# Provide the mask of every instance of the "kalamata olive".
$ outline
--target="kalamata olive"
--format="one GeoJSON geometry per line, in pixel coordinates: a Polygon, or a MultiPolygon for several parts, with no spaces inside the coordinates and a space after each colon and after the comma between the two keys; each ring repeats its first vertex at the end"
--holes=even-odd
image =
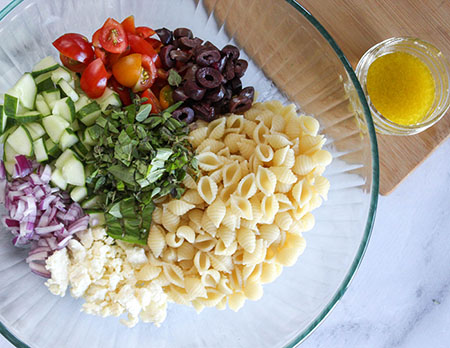
{"type": "Polygon", "coordinates": [[[203,45],[203,47],[207,47],[218,51],[220,52],[220,51],[214,44],[209,41],[206,41],[203,45]]]}
{"type": "Polygon", "coordinates": [[[209,122],[215,119],[217,115],[214,107],[208,104],[204,103],[199,103],[195,105],[193,105],[192,109],[194,110],[195,114],[195,116],[199,118],[208,122],[209,122]]]}
{"type": "Polygon", "coordinates": [[[212,68],[213,67],[222,73],[225,67],[227,61],[227,57],[225,56],[224,56],[217,62],[212,64],[212,68]]]}
{"type": "Polygon", "coordinates": [[[216,49],[208,47],[205,47],[200,50],[196,50],[196,63],[202,66],[208,66],[214,63],[219,61],[221,57],[220,52],[216,49]]]}
{"type": "Polygon", "coordinates": [[[193,66],[193,64],[192,62],[188,62],[184,64],[180,64],[180,66],[177,70],[177,71],[182,77],[186,74],[187,70],[193,66]]]}
{"type": "Polygon", "coordinates": [[[167,70],[175,66],[175,62],[170,56],[170,52],[174,50],[176,48],[172,45],[168,45],[163,47],[162,47],[159,53],[159,54],[163,68],[167,70]]]}
{"type": "Polygon", "coordinates": [[[180,48],[187,49],[195,48],[201,45],[203,41],[203,40],[199,38],[194,38],[182,37],[177,40],[178,41],[178,45],[180,48]]]}
{"type": "Polygon", "coordinates": [[[173,38],[173,32],[166,28],[160,28],[155,31],[163,45],[167,45],[172,42],[173,38]]]}
{"type": "Polygon", "coordinates": [[[252,104],[252,100],[246,97],[236,96],[231,99],[229,105],[229,112],[238,114],[243,113],[251,108],[252,104]]]}
{"type": "Polygon", "coordinates": [[[187,37],[190,39],[194,38],[193,37],[193,34],[191,30],[187,28],[176,28],[173,33],[176,40],[177,39],[183,37],[187,37]]]}
{"type": "Polygon", "coordinates": [[[228,80],[227,86],[232,89],[232,94],[235,95],[240,93],[242,89],[242,83],[240,79],[241,78],[236,77],[229,81],[228,80]]]}
{"type": "Polygon", "coordinates": [[[251,100],[255,99],[254,98],[254,92],[255,92],[253,87],[247,87],[243,89],[242,90],[239,94],[240,97],[245,97],[250,99],[251,100]]]}
{"type": "Polygon", "coordinates": [[[176,50],[172,50],[171,52],[170,50],[170,58],[176,61],[182,62],[183,63],[188,62],[191,57],[191,53],[187,52],[189,51],[176,50]]]}
{"type": "Polygon", "coordinates": [[[198,101],[202,99],[206,92],[206,90],[198,85],[195,81],[189,81],[191,80],[187,81],[186,81],[183,87],[185,94],[190,98],[196,101],[198,101]]]}
{"type": "Polygon", "coordinates": [[[198,65],[194,64],[188,69],[187,69],[185,74],[183,78],[188,81],[195,81],[196,79],[196,72],[197,72],[199,68],[198,65]]]}
{"type": "Polygon", "coordinates": [[[207,92],[205,96],[205,99],[210,102],[215,103],[223,99],[225,95],[226,91],[224,86],[222,85],[220,85],[220,86],[214,89],[207,92]]]}
{"type": "Polygon", "coordinates": [[[172,93],[172,97],[175,102],[184,101],[185,101],[189,98],[188,97],[185,93],[183,87],[177,87],[172,93]]]}
{"type": "Polygon", "coordinates": [[[236,61],[235,66],[235,75],[236,77],[240,77],[244,76],[248,66],[248,62],[246,60],[240,59],[236,61]]]}
{"type": "Polygon", "coordinates": [[[194,120],[195,115],[193,109],[192,109],[189,107],[183,107],[181,108],[176,110],[172,113],[172,117],[173,117],[178,120],[178,121],[187,123],[188,124],[192,123],[194,120]]]}
{"type": "Polygon", "coordinates": [[[235,76],[235,67],[234,63],[230,60],[227,60],[223,73],[224,78],[229,81],[230,80],[232,80],[235,76]]]}
{"type": "Polygon", "coordinates": [[[238,59],[240,54],[239,50],[236,46],[230,45],[226,45],[221,51],[228,59],[232,60],[236,60],[238,59]]]}
{"type": "Polygon", "coordinates": [[[220,72],[217,70],[211,67],[203,67],[199,69],[198,69],[196,73],[196,79],[199,84],[204,87],[209,89],[214,88],[220,86],[223,78],[220,72]]]}

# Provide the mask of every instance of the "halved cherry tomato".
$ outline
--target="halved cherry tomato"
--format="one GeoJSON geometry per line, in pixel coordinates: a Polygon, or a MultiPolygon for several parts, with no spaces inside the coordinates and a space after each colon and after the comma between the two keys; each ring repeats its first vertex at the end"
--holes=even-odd
{"type": "Polygon", "coordinates": [[[65,56],[62,54],[60,54],[60,59],[63,65],[72,71],[80,73],[83,72],[86,67],[86,64],[81,63],[77,61],[65,56]]]}
{"type": "Polygon", "coordinates": [[[150,88],[153,84],[156,78],[157,72],[155,64],[149,56],[142,55],[142,67],[140,71],[140,75],[138,80],[134,86],[132,87],[132,91],[136,93],[136,92],[140,92],[150,88]]]}
{"type": "Polygon", "coordinates": [[[133,87],[138,81],[141,74],[142,54],[135,53],[123,57],[118,60],[112,67],[112,71],[115,78],[121,85],[128,87],[133,87]]]}
{"type": "Polygon", "coordinates": [[[135,16],[131,15],[130,16],[123,20],[121,24],[122,24],[124,30],[128,33],[135,34],[136,32],[134,17],[135,16]]]}
{"type": "Polygon", "coordinates": [[[152,109],[151,112],[153,113],[157,113],[161,112],[161,106],[158,99],[153,93],[150,89],[146,89],[141,95],[142,98],[147,98],[147,101],[146,101],[141,104],[150,104],[152,105],[152,109]]]}
{"type": "Polygon", "coordinates": [[[112,18],[108,18],[101,30],[99,40],[102,47],[107,51],[113,53],[121,53],[125,51],[127,47],[128,43],[127,36],[123,26],[112,18]]]}
{"type": "Polygon", "coordinates": [[[73,33],[69,33],[63,35],[53,42],[54,47],[63,55],[74,60],[85,64],[89,64],[94,58],[94,53],[92,47],[87,38],[82,35],[73,33]]]}
{"type": "Polygon", "coordinates": [[[144,26],[139,26],[141,27],[136,27],[135,31],[136,35],[140,36],[140,37],[145,39],[150,37],[154,35],[155,33],[156,32],[152,29],[148,27],[144,26]]]}
{"type": "Polygon", "coordinates": [[[130,34],[128,34],[128,41],[130,46],[133,53],[138,53],[149,56],[153,61],[154,62],[156,62],[156,59],[160,57],[158,55],[157,53],[150,43],[145,40],[142,38],[136,35],[130,34]]]}
{"type": "Polygon", "coordinates": [[[130,54],[131,51],[129,46],[128,45],[126,49],[124,52],[120,53],[108,53],[108,62],[111,66],[115,64],[119,59],[130,54]]]}
{"type": "Polygon", "coordinates": [[[159,97],[160,104],[163,110],[166,109],[173,104],[174,104],[174,101],[172,97],[172,89],[170,85],[167,85],[163,87],[160,92],[159,97]]]}
{"type": "Polygon", "coordinates": [[[94,51],[96,58],[100,58],[105,65],[107,64],[107,60],[106,53],[102,48],[96,47],[95,46],[94,51]]]}
{"type": "Polygon", "coordinates": [[[106,88],[108,78],[108,74],[102,61],[100,58],[97,58],[88,65],[82,74],[80,82],[80,85],[82,89],[87,95],[90,98],[99,98],[104,92],[106,88]]]}
{"type": "Polygon", "coordinates": [[[109,78],[109,83],[111,87],[114,91],[118,93],[123,105],[126,106],[131,104],[132,103],[130,93],[130,89],[121,85],[116,81],[114,77],[113,76],[110,80],[109,78]]]}
{"type": "Polygon", "coordinates": [[[158,68],[157,71],[157,77],[161,79],[167,80],[169,74],[167,73],[169,72],[161,68],[158,68]]]}
{"type": "Polygon", "coordinates": [[[153,38],[147,38],[146,41],[150,43],[155,50],[155,51],[159,53],[159,49],[160,50],[162,46],[162,42],[160,40],[153,38]]]}
{"type": "Polygon", "coordinates": [[[95,47],[101,48],[102,47],[100,43],[100,36],[102,29],[103,28],[100,28],[93,34],[92,39],[92,45],[95,47]]]}

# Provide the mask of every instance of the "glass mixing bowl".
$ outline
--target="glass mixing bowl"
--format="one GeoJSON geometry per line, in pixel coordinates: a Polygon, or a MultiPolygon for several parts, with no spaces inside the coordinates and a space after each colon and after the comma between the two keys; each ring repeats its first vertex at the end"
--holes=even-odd
{"type": "Polygon", "coordinates": [[[333,154],[334,160],[325,173],[331,183],[328,201],[315,212],[317,226],[305,235],[308,246],[295,266],[286,268],[274,283],[265,285],[263,298],[256,302],[249,302],[237,313],[227,310],[206,309],[199,315],[191,308],[170,304],[167,319],[160,328],[141,323],[131,330],[122,326],[116,318],[103,319],[79,312],[82,300],[56,297],[48,292],[43,279],[31,273],[24,260],[26,252],[12,247],[10,233],[3,229],[0,235],[0,332],[18,347],[103,347],[227,347],[293,347],[306,338],[329,313],[345,291],[356,271],[366,248],[374,220],[378,193],[378,160],[376,138],[369,110],[362,90],[351,67],[342,52],[324,28],[298,2],[282,0],[173,0],[169,1],[153,0],[14,0],[0,14],[0,92],[4,93],[26,71],[44,56],[58,54],[51,44],[62,33],[79,32],[89,37],[109,16],[120,20],[133,13],[139,25],[174,28],[183,26],[191,28],[196,36],[209,40],[221,47],[230,42],[240,47],[250,64],[243,84],[255,86],[260,101],[275,98],[296,103],[302,111],[317,117],[327,138],[326,148],[333,154]]]}

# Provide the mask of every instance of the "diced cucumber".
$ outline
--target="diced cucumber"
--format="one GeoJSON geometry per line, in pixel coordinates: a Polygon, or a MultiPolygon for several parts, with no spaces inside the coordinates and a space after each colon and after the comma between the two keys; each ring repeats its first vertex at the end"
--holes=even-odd
{"type": "Polygon", "coordinates": [[[80,129],[80,125],[78,121],[79,120],[75,120],[73,123],[72,121],[71,128],[72,129],[75,131],[81,130],[80,129]]]}
{"type": "Polygon", "coordinates": [[[43,139],[41,138],[40,138],[33,142],[33,144],[34,152],[36,160],[39,162],[43,162],[48,160],[48,156],[43,139]]]}
{"type": "Polygon", "coordinates": [[[116,106],[121,106],[122,104],[119,95],[111,89],[107,87],[104,93],[101,97],[96,99],[96,100],[99,104],[103,113],[104,113],[109,105],[116,106]]]}
{"type": "Polygon", "coordinates": [[[57,83],[57,85],[61,88],[63,92],[75,102],[79,99],[79,96],[75,91],[69,84],[66,80],[62,79],[60,79],[57,83]]]}
{"type": "Polygon", "coordinates": [[[34,109],[35,102],[37,91],[37,87],[35,81],[30,73],[25,73],[17,82],[12,89],[16,93],[13,93],[19,100],[22,105],[23,106],[28,109],[34,109]]]}
{"type": "Polygon", "coordinates": [[[53,115],[42,118],[42,122],[46,131],[46,132],[52,140],[53,142],[58,143],[60,138],[64,131],[64,130],[70,126],[70,123],[66,121],[66,120],[59,116],[53,115]]]}
{"type": "Polygon", "coordinates": [[[14,117],[18,111],[19,107],[19,99],[15,96],[9,94],[5,94],[4,97],[4,106],[3,106],[6,116],[10,117],[14,117]]]}
{"type": "Polygon", "coordinates": [[[64,178],[60,169],[58,168],[52,172],[51,178],[51,182],[61,189],[64,190],[67,188],[67,182],[64,178]]]}
{"type": "Polygon", "coordinates": [[[5,113],[4,106],[2,105],[0,105],[0,134],[4,134],[2,133],[6,130],[8,121],[8,117],[5,113]]]}
{"type": "Polygon", "coordinates": [[[86,128],[84,132],[83,144],[84,143],[86,145],[93,146],[97,143],[96,140],[93,139],[90,134],[90,129],[92,128],[86,128]]]}
{"type": "Polygon", "coordinates": [[[42,92],[43,98],[44,96],[45,101],[50,109],[53,109],[54,106],[57,101],[61,99],[61,95],[59,89],[55,88],[56,89],[49,90],[42,92]]]}
{"type": "Polygon", "coordinates": [[[59,144],[61,148],[63,151],[77,143],[79,140],[78,136],[76,135],[74,131],[68,128],[63,133],[60,139],[59,144]]]}
{"type": "Polygon", "coordinates": [[[64,178],[67,182],[69,184],[77,186],[85,186],[85,177],[84,168],[81,162],[74,156],[70,157],[63,165],[61,170],[64,178]]]}
{"type": "Polygon", "coordinates": [[[77,102],[75,102],[75,109],[78,114],[78,111],[82,109],[82,108],[90,103],[91,103],[91,101],[86,95],[82,94],[79,98],[77,102]]]}
{"type": "Polygon", "coordinates": [[[51,77],[51,78],[54,84],[56,84],[62,79],[66,81],[66,82],[70,82],[72,79],[72,77],[70,73],[65,69],[61,67],[59,67],[53,71],[52,70],[51,77]]]}
{"type": "Polygon", "coordinates": [[[31,122],[33,123],[27,123],[25,126],[29,132],[31,136],[33,141],[36,140],[46,134],[44,129],[40,124],[36,122],[31,122]]]}
{"type": "Polygon", "coordinates": [[[17,115],[13,118],[19,123],[29,123],[37,121],[41,119],[42,117],[42,115],[37,111],[30,111],[20,114],[15,114],[17,115]]]}
{"type": "Polygon", "coordinates": [[[51,72],[47,72],[42,74],[35,78],[35,82],[37,86],[37,92],[39,93],[43,91],[48,90],[55,89],[55,86],[51,78],[51,72]]]}
{"type": "Polygon", "coordinates": [[[74,102],[68,96],[57,101],[54,106],[52,110],[52,114],[54,115],[58,115],[62,117],[66,120],[71,123],[75,120],[75,109],[74,102]]]}
{"type": "Polygon", "coordinates": [[[106,221],[105,216],[103,212],[98,210],[88,210],[87,209],[86,214],[89,215],[89,225],[92,227],[97,226],[101,226],[106,224],[106,221]]]}
{"type": "Polygon", "coordinates": [[[77,142],[72,148],[75,153],[81,158],[84,158],[89,152],[89,148],[86,146],[81,142],[77,142]]]}
{"type": "Polygon", "coordinates": [[[4,162],[10,162],[15,163],[15,157],[20,154],[6,142],[4,146],[4,150],[3,157],[4,162]]]}
{"type": "Polygon", "coordinates": [[[67,149],[60,155],[55,163],[55,167],[61,169],[67,161],[75,156],[73,151],[69,149],[67,149]]]}
{"type": "Polygon", "coordinates": [[[40,112],[42,116],[47,116],[51,114],[51,111],[44,98],[42,94],[38,94],[36,97],[36,110],[40,112]]]}
{"type": "Polygon", "coordinates": [[[100,196],[95,196],[93,197],[88,199],[82,202],[81,206],[84,209],[88,209],[99,208],[100,206],[101,199],[100,196]]]}
{"type": "Polygon", "coordinates": [[[77,114],[78,117],[81,121],[83,123],[87,126],[90,126],[94,124],[96,120],[101,114],[101,110],[100,106],[97,102],[93,101],[79,110],[77,114]]]}
{"type": "Polygon", "coordinates": [[[87,195],[87,190],[85,186],[78,186],[74,188],[73,188],[70,194],[70,196],[74,202],[79,202],[84,199],[87,195]]]}
{"type": "Polygon", "coordinates": [[[19,126],[14,132],[9,135],[7,139],[7,143],[18,153],[16,154],[24,155],[29,157],[33,155],[33,147],[32,140],[31,136],[28,131],[24,126],[19,126]]]}
{"type": "Polygon", "coordinates": [[[44,73],[57,69],[59,65],[52,56],[48,56],[44,58],[34,66],[31,73],[33,77],[36,77],[44,73]]]}
{"type": "Polygon", "coordinates": [[[49,137],[46,141],[45,139],[45,146],[47,150],[48,155],[54,158],[58,157],[61,153],[61,151],[58,145],[53,142],[49,137]]]}
{"type": "Polygon", "coordinates": [[[13,162],[4,162],[4,165],[6,170],[8,174],[12,176],[14,174],[15,162],[15,161],[13,162]]]}

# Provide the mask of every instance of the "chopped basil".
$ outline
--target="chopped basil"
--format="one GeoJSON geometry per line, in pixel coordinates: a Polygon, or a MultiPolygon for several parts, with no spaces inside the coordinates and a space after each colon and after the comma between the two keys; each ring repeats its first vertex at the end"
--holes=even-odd
{"type": "Polygon", "coordinates": [[[176,70],[172,69],[169,70],[168,81],[169,85],[177,87],[181,84],[182,80],[182,78],[176,70]]]}

